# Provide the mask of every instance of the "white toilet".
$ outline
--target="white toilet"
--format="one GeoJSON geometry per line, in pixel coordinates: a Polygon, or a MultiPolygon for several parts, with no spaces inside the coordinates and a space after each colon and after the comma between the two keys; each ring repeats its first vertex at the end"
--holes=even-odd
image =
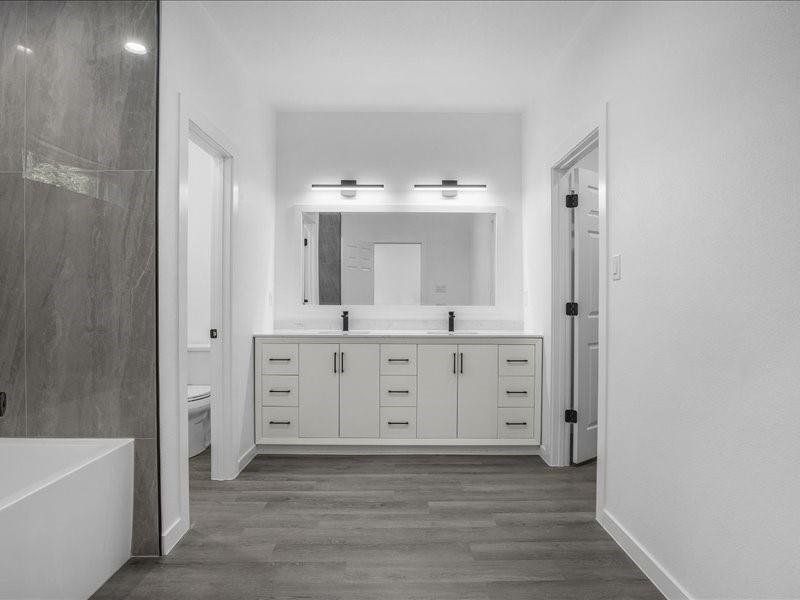
{"type": "Polygon", "coordinates": [[[211,387],[207,385],[187,385],[188,420],[188,434],[189,458],[201,453],[210,446],[211,439],[210,406],[211,387]]]}

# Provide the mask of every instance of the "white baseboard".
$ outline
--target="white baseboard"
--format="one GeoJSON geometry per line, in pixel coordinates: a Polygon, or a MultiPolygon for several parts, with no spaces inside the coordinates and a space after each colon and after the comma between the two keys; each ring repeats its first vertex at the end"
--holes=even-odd
{"type": "Polygon", "coordinates": [[[668,600],[693,600],[691,595],[674,578],[616,519],[609,513],[606,508],[596,514],[598,522],[668,600]]]}
{"type": "Polygon", "coordinates": [[[282,455],[411,455],[415,454],[434,455],[438,454],[445,455],[540,455],[539,446],[487,445],[464,446],[460,445],[371,445],[309,444],[258,444],[255,452],[259,454],[282,455]]]}
{"type": "Polygon", "coordinates": [[[162,554],[167,555],[190,529],[190,525],[188,521],[179,517],[162,533],[161,538],[162,554]]]}
{"type": "Polygon", "coordinates": [[[244,453],[240,457],[238,461],[238,468],[235,479],[247,466],[258,453],[257,448],[254,444],[244,453]]]}

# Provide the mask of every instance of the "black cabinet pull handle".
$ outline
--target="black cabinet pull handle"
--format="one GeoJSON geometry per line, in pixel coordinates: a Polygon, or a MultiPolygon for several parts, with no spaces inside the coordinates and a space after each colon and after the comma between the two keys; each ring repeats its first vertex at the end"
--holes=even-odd
{"type": "Polygon", "coordinates": [[[279,358],[271,357],[267,360],[270,362],[290,362],[292,358],[285,357],[287,358],[279,358]]]}
{"type": "Polygon", "coordinates": [[[509,363],[527,363],[528,361],[528,359],[507,359],[506,362],[509,363]]]}
{"type": "Polygon", "coordinates": [[[270,420],[269,423],[271,425],[289,425],[292,423],[289,421],[276,421],[270,420]]]}
{"type": "Polygon", "coordinates": [[[270,389],[269,392],[271,394],[287,394],[291,393],[291,390],[287,389],[270,389]]]}
{"type": "Polygon", "coordinates": [[[339,372],[337,370],[337,352],[334,352],[333,355],[333,372],[335,373],[339,372]]]}
{"type": "Polygon", "coordinates": [[[518,395],[526,395],[529,393],[526,391],[520,391],[512,390],[508,390],[507,389],[506,394],[511,395],[513,394],[518,395]]]}
{"type": "Polygon", "coordinates": [[[522,421],[506,421],[506,425],[509,426],[526,426],[528,422],[522,421]]]}
{"type": "Polygon", "coordinates": [[[460,353],[460,373],[463,374],[464,370],[464,357],[463,353],[460,353]]]}
{"type": "Polygon", "coordinates": [[[344,352],[340,352],[340,372],[343,373],[345,372],[344,362],[344,358],[345,356],[344,352]]]}
{"type": "Polygon", "coordinates": [[[409,390],[387,390],[387,393],[392,394],[409,394],[409,390]]]}
{"type": "Polygon", "coordinates": [[[389,421],[388,420],[387,425],[409,425],[409,421],[389,421]]]}
{"type": "Polygon", "coordinates": [[[457,372],[457,353],[454,352],[453,355],[453,373],[456,374],[457,372]]]}
{"type": "Polygon", "coordinates": [[[388,357],[387,362],[400,362],[407,363],[411,360],[408,358],[389,358],[388,357]]]}

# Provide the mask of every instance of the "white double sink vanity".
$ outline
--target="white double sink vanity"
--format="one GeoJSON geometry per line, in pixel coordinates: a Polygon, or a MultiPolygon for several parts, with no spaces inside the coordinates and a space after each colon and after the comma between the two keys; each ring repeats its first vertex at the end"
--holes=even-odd
{"type": "Polygon", "coordinates": [[[255,440],[258,445],[463,446],[539,446],[541,438],[542,337],[514,333],[364,332],[302,332],[255,335],[255,440]]]}

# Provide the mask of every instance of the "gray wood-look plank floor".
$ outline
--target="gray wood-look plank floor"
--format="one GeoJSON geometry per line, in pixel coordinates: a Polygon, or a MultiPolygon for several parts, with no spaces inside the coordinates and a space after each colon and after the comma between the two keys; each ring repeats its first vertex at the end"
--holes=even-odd
{"type": "Polygon", "coordinates": [[[191,460],[191,530],[168,557],[131,560],[92,597],[96,599],[356,599],[476,600],[503,599],[661,599],[661,595],[594,520],[595,464],[565,469],[550,469],[537,457],[485,456],[257,456],[236,481],[210,482],[208,453],[191,460]]]}

